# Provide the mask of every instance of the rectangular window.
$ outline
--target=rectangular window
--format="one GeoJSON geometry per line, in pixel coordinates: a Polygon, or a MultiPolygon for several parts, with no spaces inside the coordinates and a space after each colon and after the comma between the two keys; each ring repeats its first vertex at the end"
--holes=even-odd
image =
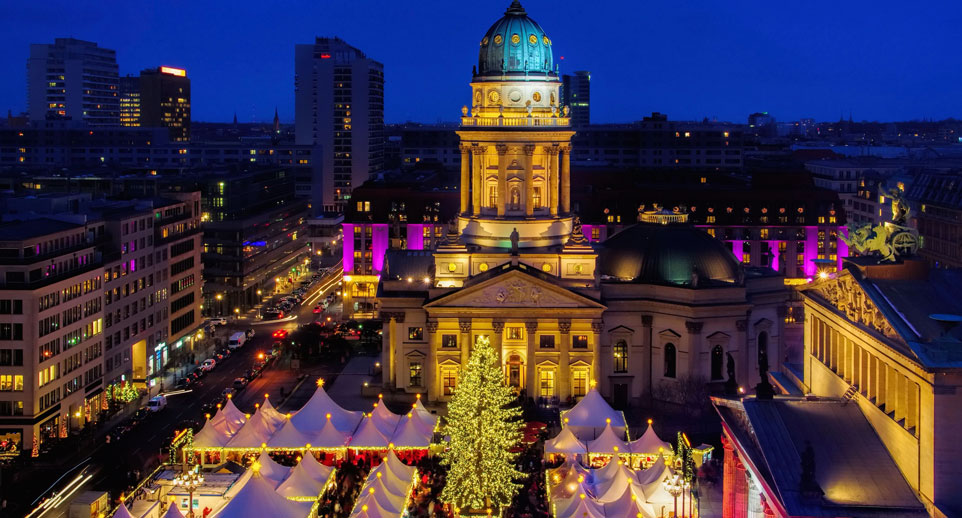
{"type": "Polygon", "coordinates": [[[442,379],[442,388],[444,396],[451,396],[456,388],[457,382],[457,370],[454,368],[444,368],[441,373],[442,379]]]}
{"type": "Polygon", "coordinates": [[[618,341],[613,347],[613,371],[616,373],[626,373],[628,370],[628,349],[625,341],[618,341]]]}
{"type": "Polygon", "coordinates": [[[513,326],[511,327],[507,327],[506,332],[508,340],[524,340],[524,328],[520,326],[513,326]]]}
{"type": "Polygon", "coordinates": [[[442,348],[457,348],[458,344],[457,335],[455,334],[442,334],[441,344],[442,348]]]}
{"type": "Polygon", "coordinates": [[[555,335],[541,335],[539,340],[540,348],[547,349],[555,349],[555,335]]]}
{"type": "Polygon", "coordinates": [[[582,397],[587,393],[588,377],[588,371],[583,369],[574,371],[572,381],[572,393],[574,397],[582,397]]]}
{"type": "Polygon", "coordinates": [[[497,204],[497,186],[488,186],[488,206],[491,208],[496,208],[497,204]]]}
{"type": "Polygon", "coordinates": [[[588,335],[574,335],[572,338],[572,348],[581,349],[586,349],[588,346],[588,335]]]}
{"type": "Polygon", "coordinates": [[[555,374],[554,370],[550,369],[544,369],[540,371],[539,378],[539,396],[545,398],[550,398],[554,396],[555,374]]]}
{"type": "Polygon", "coordinates": [[[408,339],[410,340],[423,341],[423,327],[408,327],[408,339]]]}
{"type": "Polygon", "coordinates": [[[409,368],[410,366],[410,380],[409,385],[413,387],[418,387],[422,386],[422,364],[419,362],[411,362],[409,368]]]}

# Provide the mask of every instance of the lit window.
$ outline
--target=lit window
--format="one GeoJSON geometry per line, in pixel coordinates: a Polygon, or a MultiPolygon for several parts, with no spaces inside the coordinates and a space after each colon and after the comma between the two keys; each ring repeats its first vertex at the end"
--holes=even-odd
{"type": "Polygon", "coordinates": [[[422,364],[419,362],[411,362],[409,366],[410,374],[409,385],[413,387],[418,387],[422,386],[422,364]]]}
{"type": "Polygon", "coordinates": [[[423,327],[408,327],[409,340],[415,340],[419,341],[423,340],[423,327]]]}
{"type": "Polygon", "coordinates": [[[616,373],[625,373],[628,369],[628,349],[625,341],[621,340],[616,343],[613,348],[613,371],[616,373]]]}

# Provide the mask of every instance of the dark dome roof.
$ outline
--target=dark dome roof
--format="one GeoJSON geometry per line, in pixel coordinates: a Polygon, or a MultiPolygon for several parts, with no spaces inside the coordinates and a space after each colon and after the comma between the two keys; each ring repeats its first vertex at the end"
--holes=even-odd
{"type": "Polygon", "coordinates": [[[619,232],[600,245],[598,264],[603,279],[630,282],[692,286],[693,272],[697,272],[697,286],[740,283],[742,278],[740,264],[725,245],[708,234],[687,223],[659,224],[654,223],[638,223],[619,232]]]}
{"type": "Polygon", "coordinates": [[[479,63],[476,78],[490,77],[500,79],[504,76],[514,76],[521,79],[535,79],[556,78],[553,67],[552,43],[538,23],[529,18],[518,0],[514,0],[503,16],[491,26],[480,42],[479,63]]]}

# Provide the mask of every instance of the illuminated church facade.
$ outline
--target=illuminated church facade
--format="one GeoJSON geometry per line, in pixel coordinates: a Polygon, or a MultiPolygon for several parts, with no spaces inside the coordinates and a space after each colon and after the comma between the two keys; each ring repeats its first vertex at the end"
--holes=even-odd
{"type": "Polygon", "coordinates": [[[571,125],[567,107],[560,106],[560,80],[553,59],[553,42],[516,0],[480,40],[479,62],[472,74],[470,105],[462,107],[461,128],[460,211],[449,233],[435,250],[388,250],[377,291],[377,308],[383,322],[382,375],[385,388],[428,395],[430,400],[447,400],[456,386],[458,373],[480,335],[486,336],[500,353],[507,382],[530,396],[563,402],[583,396],[595,381],[601,393],[621,407],[644,397],[677,401],[687,382],[721,387],[731,366],[739,384],[747,388],[758,383],[760,362],[777,366],[787,352],[782,340],[788,293],[781,276],[769,269],[745,269],[724,245],[688,223],[684,211],[639,207],[639,222],[595,246],[586,241],[570,202],[571,125]]]}

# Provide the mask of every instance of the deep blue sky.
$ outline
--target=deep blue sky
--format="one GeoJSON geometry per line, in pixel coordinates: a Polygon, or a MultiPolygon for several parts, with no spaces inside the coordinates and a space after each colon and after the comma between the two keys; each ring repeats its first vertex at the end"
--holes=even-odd
{"type": "MultiPolygon", "coordinates": [[[[962,1],[754,1],[526,0],[523,5],[553,40],[556,57],[563,54],[562,71],[586,69],[592,72],[592,122],[632,121],[657,110],[676,120],[709,117],[742,122],[751,111],[770,111],[779,121],[811,117],[831,121],[851,112],[857,121],[962,117],[962,52],[958,30],[962,23],[962,1]]],[[[124,1],[18,0],[0,2],[0,109],[25,110],[25,65],[30,43],[46,43],[67,36],[91,40],[117,51],[121,75],[162,64],[185,67],[192,79],[194,120],[229,121],[236,110],[240,121],[270,120],[276,104],[284,121],[293,121],[293,45],[312,42],[315,36],[339,36],[385,64],[387,122],[454,120],[471,97],[467,86],[481,36],[508,6],[510,0],[340,0],[336,1],[234,0],[128,0],[124,1]]]]}

